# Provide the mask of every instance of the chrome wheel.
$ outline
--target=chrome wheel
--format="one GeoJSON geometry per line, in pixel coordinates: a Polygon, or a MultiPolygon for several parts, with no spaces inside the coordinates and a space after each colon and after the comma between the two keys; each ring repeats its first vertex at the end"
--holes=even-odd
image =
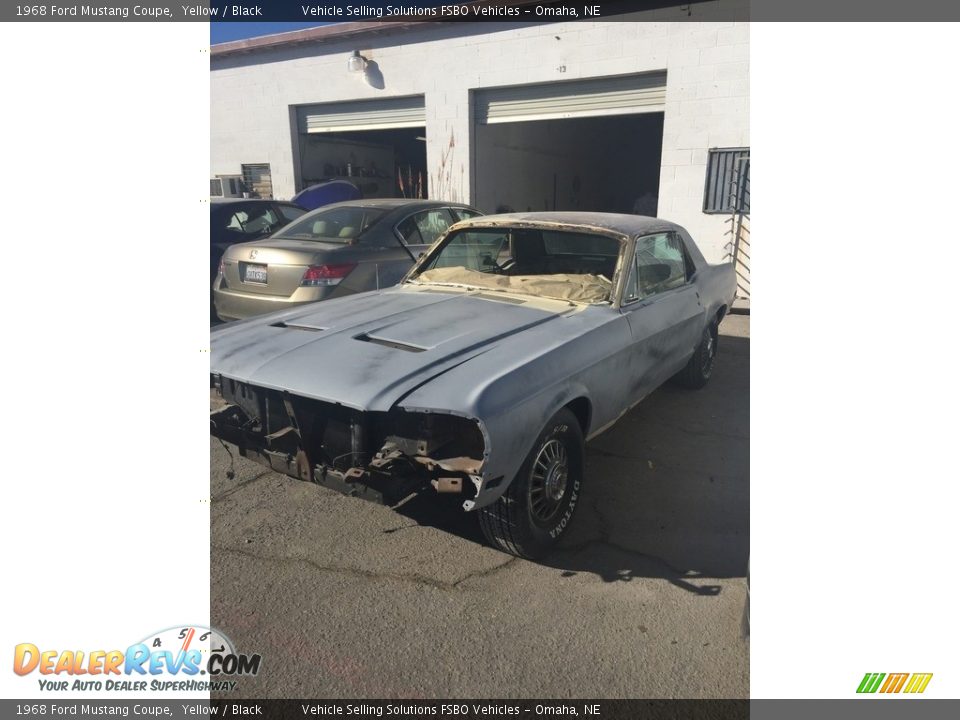
{"type": "Polygon", "coordinates": [[[529,487],[529,500],[531,513],[536,521],[544,522],[552,518],[561,506],[567,487],[569,468],[566,448],[558,439],[552,439],[542,446],[534,461],[531,471],[529,487]]]}
{"type": "Polygon", "coordinates": [[[578,419],[569,408],[563,408],[552,416],[532,443],[521,467],[500,498],[493,503],[479,509],[479,524],[487,540],[495,547],[517,556],[532,559],[541,557],[554,547],[570,524],[579,501],[583,480],[583,435],[578,419]]]}

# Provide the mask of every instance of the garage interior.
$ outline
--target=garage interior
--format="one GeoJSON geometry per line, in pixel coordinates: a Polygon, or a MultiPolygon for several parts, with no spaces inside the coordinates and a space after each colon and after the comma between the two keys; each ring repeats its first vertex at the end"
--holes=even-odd
{"type": "Polygon", "coordinates": [[[328,180],[348,180],[357,186],[365,198],[427,198],[429,193],[426,151],[426,134],[423,99],[416,97],[307,106],[297,108],[298,146],[297,190],[328,180]]]}
{"type": "Polygon", "coordinates": [[[656,215],[663,130],[663,113],[477,125],[476,200],[478,209],[486,213],[512,211],[592,211],[630,213],[642,208],[643,214],[656,215]]]}
{"type": "MultiPolygon", "coordinates": [[[[666,71],[473,90],[472,204],[483,212],[578,210],[656,215],[663,138],[666,71]]],[[[298,190],[326,179],[348,179],[359,187],[364,197],[430,197],[426,148],[426,114],[423,95],[300,106],[295,109],[298,190]]],[[[437,181],[434,199],[444,199],[443,181],[437,181]]]]}
{"type": "Polygon", "coordinates": [[[480,90],[474,93],[474,203],[482,212],[575,210],[656,215],[663,137],[666,71],[480,90]]]}

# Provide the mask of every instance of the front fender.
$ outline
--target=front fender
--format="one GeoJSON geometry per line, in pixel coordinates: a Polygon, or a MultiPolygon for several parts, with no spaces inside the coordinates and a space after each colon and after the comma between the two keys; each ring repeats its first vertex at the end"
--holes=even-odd
{"type": "Polygon", "coordinates": [[[424,384],[399,401],[398,406],[410,411],[449,412],[476,420],[484,429],[486,452],[479,492],[467,509],[482,507],[497,500],[513,480],[540,433],[553,415],[576,399],[585,398],[590,405],[590,427],[583,428],[584,436],[615,419],[629,403],[625,403],[625,375],[630,369],[631,337],[626,320],[619,312],[606,308],[590,307],[564,317],[555,324],[546,324],[512,337],[509,344],[498,345],[424,384]]]}
{"type": "MultiPolygon", "coordinates": [[[[492,414],[482,408],[499,405],[491,401],[496,392],[496,383],[477,395],[469,406],[455,410],[418,405],[415,394],[399,405],[406,411],[457,415],[476,421],[484,437],[485,449],[481,474],[475,482],[477,495],[464,503],[464,509],[469,511],[487,506],[499,499],[516,476],[539,435],[550,419],[560,410],[578,398],[590,399],[587,390],[581,383],[571,380],[546,389],[534,395],[513,402],[504,412],[492,414]]],[[[584,437],[588,432],[588,428],[583,428],[584,437]]]]}

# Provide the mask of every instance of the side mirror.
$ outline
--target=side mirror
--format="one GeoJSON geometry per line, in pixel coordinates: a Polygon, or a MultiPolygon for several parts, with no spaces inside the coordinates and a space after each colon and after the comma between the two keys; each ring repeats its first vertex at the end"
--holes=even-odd
{"type": "Polygon", "coordinates": [[[418,260],[423,258],[425,256],[425,252],[422,252],[422,251],[418,254],[417,258],[418,260]]]}

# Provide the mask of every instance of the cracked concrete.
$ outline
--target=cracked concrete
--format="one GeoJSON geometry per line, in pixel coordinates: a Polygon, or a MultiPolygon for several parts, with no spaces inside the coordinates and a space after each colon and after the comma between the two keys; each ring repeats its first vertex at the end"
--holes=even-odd
{"type": "Polygon", "coordinates": [[[234,478],[226,477],[232,461],[218,442],[211,440],[211,619],[242,651],[264,655],[261,675],[241,681],[232,697],[747,697],[748,643],[740,634],[749,539],[749,317],[732,315],[721,327],[721,354],[711,384],[697,393],[664,386],[588,446],[583,503],[559,549],[539,564],[508,557],[484,545],[474,517],[462,515],[452,498],[424,495],[394,511],[273,473],[234,455],[234,478]]]}
{"type": "Polygon", "coordinates": [[[233,553],[254,560],[258,560],[273,564],[278,563],[302,563],[314,571],[345,574],[357,578],[372,580],[389,580],[426,585],[437,588],[450,590],[455,589],[462,583],[473,578],[482,577],[487,577],[508,566],[519,558],[509,558],[500,564],[487,569],[470,573],[452,583],[439,581],[431,577],[415,573],[405,574],[366,570],[353,567],[320,564],[310,559],[303,557],[290,557],[262,555],[233,548],[212,546],[211,550],[216,553],[233,553]]]}

